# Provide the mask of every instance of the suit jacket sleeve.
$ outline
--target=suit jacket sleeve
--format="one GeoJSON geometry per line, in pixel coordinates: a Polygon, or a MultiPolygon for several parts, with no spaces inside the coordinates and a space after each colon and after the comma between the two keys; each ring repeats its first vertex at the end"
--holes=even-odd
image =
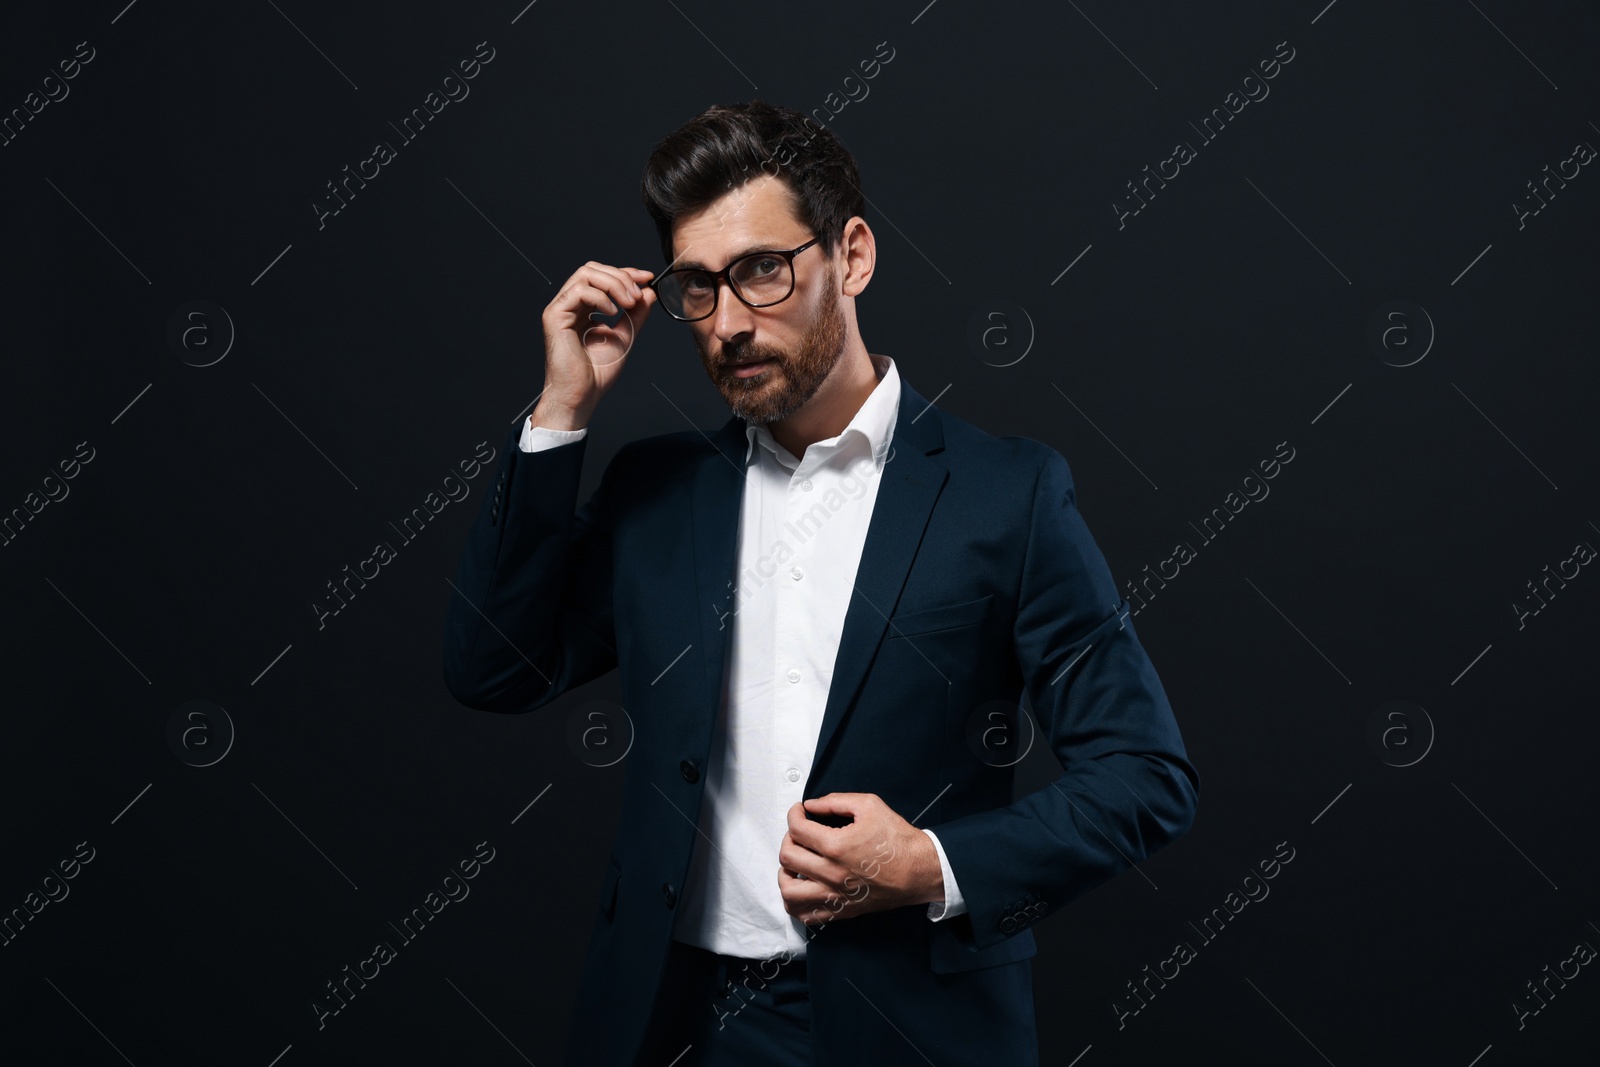
{"type": "Polygon", "coordinates": [[[960,886],[970,921],[959,936],[977,950],[994,945],[1143,859],[1190,829],[1198,802],[1199,776],[1187,757],[1172,710],[1103,557],[1076,507],[1074,488],[1066,459],[1050,449],[1036,477],[1013,636],[1019,666],[1031,706],[1064,772],[1057,780],[1005,807],[966,816],[934,827],[960,886]]]}
{"type": "Polygon", "coordinates": [[[528,712],[617,667],[612,610],[612,564],[610,544],[610,501],[621,451],[606,471],[598,488],[581,509],[574,512],[587,436],[531,453],[520,449],[521,430],[514,431],[503,452],[495,486],[482,502],[460,561],[446,614],[443,670],[446,687],[457,700],[470,707],[500,712],[528,712]]]}

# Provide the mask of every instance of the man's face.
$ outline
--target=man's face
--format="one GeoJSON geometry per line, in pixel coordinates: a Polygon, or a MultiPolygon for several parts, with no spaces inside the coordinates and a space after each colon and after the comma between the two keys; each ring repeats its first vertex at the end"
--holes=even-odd
{"type": "MultiPolygon", "coordinates": [[[[711,317],[689,324],[705,370],[735,415],[759,424],[778,421],[807,405],[843,355],[848,337],[836,271],[818,243],[794,259],[795,290],[783,303],[753,309],[734,296],[726,283],[720,283],[716,309],[711,317]],[[738,374],[740,363],[749,374],[738,374]]],[[[720,269],[746,250],[784,250],[803,244],[813,236],[794,215],[789,190],[778,178],[765,175],[729,192],[703,210],[679,220],[674,231],[675,265],[720,269]]]]}

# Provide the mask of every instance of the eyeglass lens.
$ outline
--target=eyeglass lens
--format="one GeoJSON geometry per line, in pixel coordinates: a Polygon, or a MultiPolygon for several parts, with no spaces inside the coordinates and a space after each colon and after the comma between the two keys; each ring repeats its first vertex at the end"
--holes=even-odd
{"type": "MultiPolygon", "coordinates": [[[[779,302],[787,296],[793,285],[792,266],[786,257],[769,253],[757,253],[738,260],[729,271],[729,280],[739,295],[748,303],[759,306],[779,302]]],[[[693,320],[711,314],[716,298],[716,287],[710,271],[680,270],[663,275],[656,288],[662,306],[676,318],[693,320]]]]}

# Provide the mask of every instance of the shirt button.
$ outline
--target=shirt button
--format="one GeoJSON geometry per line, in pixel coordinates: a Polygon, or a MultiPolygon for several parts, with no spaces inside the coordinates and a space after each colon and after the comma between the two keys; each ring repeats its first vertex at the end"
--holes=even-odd
{"type": "Polygon", "coordinates": [[[788,680],[792,683],[797,683],[800,679],[800,672],[796,669],[791,668],[787,673],[788,680]]]}
{"type": "Polygon", "coordinates": [[[790,768],[786,773],[787,779],[791,782],[796,782],[800,779],[800,774],[798,770],[794,768],[790,768]]]}
{"type": "Polygon", "coordinates": [[[812,490],[813,484],[811,480],[807,479],[802,481],[801,486],[802,490],[808,492],[812,490]]]}
{"type": "Polygon", "coordinates": [[[794,579],[798,580],[803,577],[803,573],[800,567],[797,566],[791,569],[791,574],[794,579]]]}

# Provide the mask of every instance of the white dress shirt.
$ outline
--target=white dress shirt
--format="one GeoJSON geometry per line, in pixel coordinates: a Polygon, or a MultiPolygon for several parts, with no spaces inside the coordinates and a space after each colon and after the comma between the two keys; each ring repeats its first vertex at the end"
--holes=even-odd
{"type": "MultiPolygon", "coordinates": [[[[778,880],[778,851],[787,827],[787,810],[800,799],[811,769],[845,617],[898,411],[901,381],[891,358],[871,355],[879,382],[840,435],[810,444],[799,460],[777,443],[766,426],[749,422],[735,579],[730,599],[719,609],[730,627],[728,668],[708,766],[694,851],[675,919],[674,938],[713,952],[754,959],[805,955],[808,928],[785,911],[778,880]]],[[[944,899],[928,905],[928,917],[936,922],[967,910],[937,835],[924,830],[935,846],[943,878],[944,899]]],[[[519,447],[528,453],[582,439],[587,429],[564,431],[534,426],[530,415],[523,428],[519,447]]]]}

